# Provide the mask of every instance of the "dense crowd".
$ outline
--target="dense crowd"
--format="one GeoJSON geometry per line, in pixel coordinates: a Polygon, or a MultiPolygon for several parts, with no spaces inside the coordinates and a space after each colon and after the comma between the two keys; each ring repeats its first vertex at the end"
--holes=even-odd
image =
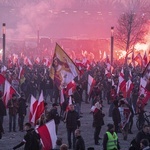
{"type": "MultiPolygon", "coordinates": [[[[67,133],[68,145],[62,144],[60,139],[57,140],[55,150],[58,149],[64,150],[67,149],[84,150],[86,146],[83,139],[79,128],[82,123],[80,119],[82,116],[82,111],[81,107],[83,99],[83,95],[85,95],[84,101],[91,104],[91,112],[93,115],[94,139],[95,145],[99,145],[99,142],[101,129],[104,124],[104,117],[107,117],[103,111],[103,102],[106,100],[110,107],[109,110],[109,117],[112,117],[113,122],[108,125],[108,129],[103,139],[103,150],[120,150],[119,140],[117,134],[118,132],[122,132],[125,141],[127,140],[128,134],[132,134],[133,118],[135,114],[139,115],[139,124],[141,125],[135,139],[131,141],[131,145],[130,149],[140,150],[146,150],[150,149],[150,124],[142,124],[144,121],[143,120],[144,109],[147,104],[143,103],[143,99],[145,98],[144,94],[139,94],[140,83],[140,79],[142,76],[143,69],[139,66],[134,67],[131,65],[124,65],[117,62],[114,63],[113,68],[114,68],[110,75],[106,75],[105,72],[106,64],[103,62],[94,62],[94,66],[92,62],[90,68],[91,69],[83,68],[82,77],[74,79],[76,86],[71,96],[67,94],[65,87],[63,91],[64,101],[61,105],[61,97],[60,91],[53,81],[49,75],[49,68],[42,64],[33,63],[32,68],[26,65],[22,65],[24,72],[20,79],[19,77],[19,66],[13,65],[5,71],[1,72],[11,84],[17,92],[16,94],[13,94],[7,105],[9,118],[9,132],[16,132],[16,128],[17,120],[18,118],[19,131],[23,131],[25,129],[27,133],[24,138],[23,142],[13,148],[16,149],[25,144],[25,150],[33,150],[32,146],[33,147],[37,146],[37,143],[31,142],[32,140],[31,136],[34,129],[32,127],[30,123],[26,123],[24,127],[24,121],[27,111],[28,103],[30,103],[31,95],[37,98],[42,90],[43,92],[45,104],[45,113],[41,115],[41,116],[35,125],[41,126],[50,120],[54,119],[56,127],[56,134],[59,130],[59,125],[60,121],[64,121],[67,129],[67,133]],[[118,84],[119,82],[118,77],[123,67],[124,77],[126,81],[130,78],[133,84],[133,88],[131,94],[125,96],[121,91],[117,91],[118,84]],[[88,75],[90,75],[94,78],[96,82],[89,96],[87,93],[88,79],[88,75]],[[47,106],[49,102],[53,103],[50,111],[48,111],[47,106]],[[58,112],[58,106],[61,110],[61,113],[58,112]],[[71,139],[71,135],[73,135],[73,142],[71,139]],[[129,75],[131,71],[132,76],[129,75]]],[[[0,103],[0,122],[1,138],[5,132],[3,128],[3,118],[6,114],[6,108],[3,103],[3,84],[1,84],[0,103]]],[[[37,150],[41,148],[41,145],[38,145],[37,150]]],[[[1,68],[3,67],[1,64],[1,68]]]]}

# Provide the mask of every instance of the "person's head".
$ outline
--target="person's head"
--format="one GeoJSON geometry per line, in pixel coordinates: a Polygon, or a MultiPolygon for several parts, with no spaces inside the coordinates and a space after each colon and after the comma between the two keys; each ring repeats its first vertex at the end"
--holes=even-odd
{"type": "Polygon", "coordinates": [[[31,129],[32,126],[31,123],[25,123],[24,128],[25,131],[29,131],[27,130],[31,129]]]}
{"type": "Polygon", "coordinates": [[[106,126],[108,127],[108,131],[113,132],[115,131],[115,126],[112,124],[110,123],[106,126]]]}
{"type": "Polygon", "coordinates": [[[75,137],[77,137],[81,135],[81,133],[80,129],[76,129],[75,132],[75,137]]]}
{"type": "Polygon", "coordinates": [[[142,149],[148,146],[149,146],[149,142],[148,139],[142,139],[140,142],[140,148],[142,149]]]}
{"type": "Polygon", "coordinates": [[[69,105],[69,110],[73,111],[74,109],[74,105],[72,104],[69,105]]]}
{"type": "Polygon", "coordinates": [[[62,144],[60,147],[60,150],[68,150],[68,146],[66,144],[62,144]]]}
{"type": "Polygon", "coordinates": [[[142,94],[139,96],[139,100],[143,100],[144,96],[144,94],[142,94]]]}
{"type": "Polygon", "coordinates": [[[143,125],[143,132],[146,134],[148,134],[150,129],[149,130],[149,125],[143,125]]]}
{"type": "Polygon", "coordinates": [[[56,143],[56,145],[61,146],[62,144],[62,138],[57,138],[56,143]]]}
{"type": "Polygon", "coordinates": [[[114,103],[114,106],[118,107],[118,100],[116,100],[112,103],[114,103]]]}

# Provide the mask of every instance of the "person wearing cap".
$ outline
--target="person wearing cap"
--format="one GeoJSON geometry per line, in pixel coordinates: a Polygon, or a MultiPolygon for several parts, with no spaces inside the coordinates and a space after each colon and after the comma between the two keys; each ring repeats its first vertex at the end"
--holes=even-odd
{"type": "Polygon", "coordinates": [[[16,131],[16,119],[18,111],[18,102],[17,98],[15,94],[13,94],[12,97],[8,102],[7,107],[9,110],[9,132],[11,132],[12,130],[12,124],[13,126],[13,130],[15,133],[16,131]]]}
{"type": "Polygon", "coordinates": [[[58,131],[58,126],[60,122],[60,115],[58,113],[57,107],[60,106],[56,103],[54,103],[53,102],[52,107],[51,109],[48,113],[47,119],[48,121],[54,119],[55,124],[56,128],[56,135],[58,131]]]}
{"type": "Polygon", "coordinates": [[[107,125],[108,129],[107,131],[104,135],[103,144],[103,150],[120,150],[120,148],[117,134],[115,132],[115,126],[113,124],[109,124],[107,125]]]}

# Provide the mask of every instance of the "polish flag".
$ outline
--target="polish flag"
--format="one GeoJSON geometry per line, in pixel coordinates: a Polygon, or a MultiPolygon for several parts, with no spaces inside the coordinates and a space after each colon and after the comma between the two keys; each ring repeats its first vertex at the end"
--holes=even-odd
{"type": "Polygon", "coordinates": [[[125,98],[126,96],[126,82],[124,78],[124,75],[121,73],[120,72],[119,79],[119,80],[117,92],[118,93],[121,91],[123,94],[125,98]]]}
{"type": "Polygon", "coordinates": [[[106,75],[109,79],[111,77],[111,73],[109,72],[108,71],[105,67],[105,77],[106,75]]]}
{"type": "Polygon", "coordinates": [[[6,79],[5,81],[4,90],[3,101],[6,108],[7,106],[7,104],[10,99],[11,99],[13,94],[18,93],[16,91],[6,79]]]}
{"type": "Polygon", "coordinates": [[[7,67],[6,66],[2,66],[1,69],[1,73],[5,73],[7,69],[7,67]]]}
{"type": "Polygon", "coordinates": [[[75,84],[74,80],[70,82],[67,86],[67,95],[70,95],[68,96],[72,95],[76,88],[76,82],[75,84]]]}
{"type": "Polygon", "coordinates": [[[35,62],[37,64],[41,63],[40,62],[40,58],[38,57],[36,57],[35,62]]]}
{"type": "Polygon", "coordinates": [[[148,63],[148,60],[147,55],[145,50],[145,53],[143,57],[143,67],[146,67],[148,63]]]}
{"type": "Polygon", "coordinates": [[[30,59],[26,57],[24,59],[24,64],[30,67],[31,69],[33,65],[30,59]]]}
{"type": "Polygon", "coordinates": [[[0,76],[0,85],[4,83],[6,79],[1,73],[0,76]]]}
{"type": "Polygon", "coordinates": [[[136,56],[135,58],[134,56],[134,61],[135,61],[140,65],[142,65],[142,57],[140,53],[139,52],[136,56]]]}
{"type": "Polygon", "coordinates": [[[18,74],[18,79],[22,79],[21,78],[24,74],[25,72],[23,68],[21,67],[23,66],[20,66],[19,75],[18,74]]]}
{"type": "Polygon", "coordinates": [[[127,97],[130,97],[131,92],[133,88],[133,84],[131,80],[128,80],[126,83],[126,89],[127,97]]]}
{"type": "Polygon", "coordinates": [[[43,64],[49,68],[51,63],[50,62],[48,58],[44,58],[43,60],[43,64]]]}
{"type": "Polygon", "coordinates": [[[43,93],[42,90],[38,101],[38,102],[37,106],[31,120],[32,123],[36,124],[37,121],[44,112],[44,100],[43,93]]]}
{"type": "Polygon", "coordinates": [[[50,150],[55,148],[56,144],[57,137],[56,133],[55,124],[54,120],[52,120],[50,121],[44,125],[39,127],[38,129],[37,127],[37,132],[38,132],[42,141],[43,149],[41,150],[50,150]]]}
{"type": "Polygon", "coordinates": [[[91,76],[89,75],[88,75],[88,88],[87,86],[88,90],[87,88],[87,94],[90,95],[93,88],[96,83],[95,79],[91,76]]]}
{"type": "Polygon", "coordinates": [[[31,96],[30,109],[29,118],[29,122],[31,122],[31,120],[33,116],[33,115],[35,112],[38,102],[38,100],[36,100],[36,99],[32,94],[31,96]]]}
{"type": "Polygon", "coordinates": [[[64,95],[63,90],[64,89],[60,90],[60,104],[62,105],[65,100],[64,99],[64,95]]]}

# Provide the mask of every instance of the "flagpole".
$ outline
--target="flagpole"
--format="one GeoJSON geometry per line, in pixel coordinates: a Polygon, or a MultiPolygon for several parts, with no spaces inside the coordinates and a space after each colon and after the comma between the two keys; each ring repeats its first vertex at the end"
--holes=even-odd
{"type": "Polygon", "coordinates": [[[4,23],[3,22],[2,26],[3,40],[3,66],[5,63],[5,39],[6,35],[5,37],[6,31],[6,24],[4,23]]]}
{"type": "Polygon", "coordinates": [[[113,63],[113,55],[114,43],[114,27],[111,27],[111,66],[113,63]]]}

